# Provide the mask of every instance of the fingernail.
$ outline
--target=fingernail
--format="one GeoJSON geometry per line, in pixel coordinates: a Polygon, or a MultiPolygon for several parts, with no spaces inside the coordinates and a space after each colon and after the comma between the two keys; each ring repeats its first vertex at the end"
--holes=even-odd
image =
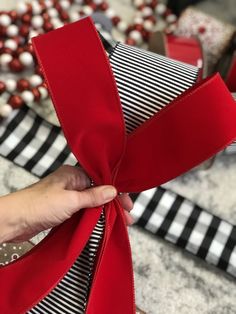
{"type": "Polygon", "coordinates": [[[117,190],[113,187],[107,187],[105,188],[104,188],[103,192],[104,200],[107,202],[115,198],[117,194],[117,190]]]}

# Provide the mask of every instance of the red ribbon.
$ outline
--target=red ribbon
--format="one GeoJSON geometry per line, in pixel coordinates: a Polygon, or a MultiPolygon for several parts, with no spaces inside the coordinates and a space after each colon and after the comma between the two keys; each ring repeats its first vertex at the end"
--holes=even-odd
{"type": "MultiPolygon", "coordinates": [[[[138,192],[161,184],[188,170],[212,156],[234,140],[236,136],[236,105],[220,77],[216,75],[199,84],[182,95],[128,136],[125,133],[124,122],[116,84],[104,49],[90,18],[86,18],[77,22],[38,37],[33,40],[34,47],[44,72],[59,119],[72,152],[96,184],[113,184],[122,192],[138,192]]],[[[25,256],[13,263],[0,269],[0,282],[2,286],[0,300],[0,312],[6,314],[24,313],[36,304],[51,291],[70,268],[82,250],[100,216],[102,208],[82,210],[60,226],[53,229],[45,239],[25,256]]],[[[129,241],[122,208],[117,199],[105,206],[106,223],[104,239],[99,254],[86,314],[131,314],[135,313],[132,263],[129,241]]]]}

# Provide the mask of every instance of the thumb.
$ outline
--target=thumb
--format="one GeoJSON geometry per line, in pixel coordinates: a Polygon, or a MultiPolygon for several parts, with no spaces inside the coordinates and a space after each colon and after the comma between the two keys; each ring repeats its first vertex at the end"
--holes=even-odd
{"type": "Polygon", "coordinates": [[[104,186],[102,186],[90,188],[79,192],[75,191],[71,192],[72,193],[76,193],[75,198],[76,196],[76,205],[74,208],[74,212],[75,212],[82,208],[87,208],[100,206],[114,199],[117,195],[117,191],[115,187],[108,185],[104,186]]]}

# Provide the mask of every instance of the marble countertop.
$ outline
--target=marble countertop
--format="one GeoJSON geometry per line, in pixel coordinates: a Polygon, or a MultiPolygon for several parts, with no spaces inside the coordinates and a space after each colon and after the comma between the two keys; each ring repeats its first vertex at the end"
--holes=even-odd
{"type": "MultiPolygon", "coordinates": [[[[136,296],[137,304],[149,314],[195,314],[199,313],[214,314],[231,314],[236,313],[236,281],[220,271],[185,252],[162,240],[155,237],[133,226],[129,231],[132,245],[135,276],[136,296]]],[[[194,170],[164,185],[169,188],[196,202],[210,211],[236,224],[236,156],[225,156],[219,155],[210,170],[194,170]]],[[[35,182],[36,178],[22,169],[0,157],[0,190],[2,195],[9,193],[35,182]]],[[[125,0],[112,0],[111,4],[121,16],[128,19],[132,18],[133,11],[131,1],[125,0]]],[[[6,9],[16,2],[12,0],[0,0],[0,9],[6,9]]],[[[54,115],[51,105],[47,103],[43,110],[44,114],[54,115]]]]}

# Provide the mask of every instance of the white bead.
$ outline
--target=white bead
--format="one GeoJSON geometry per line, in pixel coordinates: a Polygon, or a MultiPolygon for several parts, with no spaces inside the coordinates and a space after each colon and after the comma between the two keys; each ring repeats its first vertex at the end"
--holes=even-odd
{"type": "Polygon", "coordinates": [[[70,21],[73,22],[78,21],[80,18],[80,16],[78,12],[77,11],[73,11],[73,10],[69,13],[70,21]]]}
{"type": "Polygon", "coordinates": [[[0,102],[0,106],[2,103],[5,104],[7,102],[10,96],[10,95],[6,90],[2,95],[1,93],[0,102]]]}
{"type": "Polygon", "coordinates": [[[13,37],[18,35],[19,30],[17,26],[13,24],[9,26],[8,25],[6,32],[9,37],[13,37]]]}
{"type": "Polygon", "coordinates": [[[43,18],[41,17],[43,16],[37,15],[35,16],[33,16],[32,19],[31,24],[32,22],[33,27],[37,29],[42,27],[44,22],[43,18]]]}
{"type": "Polygon", "coordinates": [[[152,22],[149,20],[145,20],[143,24],[143,25],[145,29],[145,30],[150,31],[153,29],[153,22],[152,22]]]}
{"type": "MultiPolygon", "coordinates": [[[[51,18],[51,22],[55,30],[56,29],[62,27],[64,24],[59,20],[61,19],[55,18],[51,18]]],[[[72,20],[71,18],[71,22],[73,22],[76,20],[72,20]]],[[[79,19],[78,17],[77,21],[79,19]]]]}
{"type": "Polygon", "coordinates": [[[61,7],[65,10],[68,10],[70,7],[70,2],[66,0],[61,0],[60,3],[61,7]]]}
{"type": "Polygon", "coordinates": [[[38,86],[38,85],[42,84],[43,80],[42,80],[41,76],[40,76],[36,74],[34,75],[32,75],[29,80],[30,84],[34,87],[38,86]]]}
{"type": "Polygon", "coordinates": [[[142,0],[134,0],[134,4],[136,7],[140,6],[144,4],[144,1],[142,0]]]}
{"type": "Polygon", "coordinates": [[[83,7],[83,11],[85,15],[91,15],[93,12],[93,10],[90,6],[86,5],[84,6],[83,7]]]}
{"type": "Polygon", "coordinates": [[[24,52],[19,55],[19,59],[22,64],[26,66],[31,66],[33,63],[33,59],[32,55],[28,52],[24,52]]]}
{"type": "Polygon", "coordinates": [[[12,107],[8,104],[5,104],[1,106],[0,109],[0,114],[3,118],[7,118],[11,113],[13,111],[12,107]]]}
{"type": "Polygon", "coordinates": [[[139,31],[135,30],[131,31],[129,35],[130,37],[131,38],[136,41],[137,44],[141,44],[142,42],[142,37],[139,31]]]}
{"type": "Polygon", "coordinates": [[[23,91],[21,95],[23,100],[24,100],[24,102],[28,103],[32,103],[34,100],[34,96],[32,92],[27,90],[23,91]]]}
{"type": "Polygon", "coordinates": [[[46,88],[42,86],[40,86],[39,88],[38,86],[39,93],[40,91],[41,99],[44,100],[48,97],[48,92],[46,88]]]}
{"type": "Polygon", "coordinates": [[[8,64],[8,63],[12,61],[13,57],[9,54],[5,53],[1,55],[0,56],[0,62],[1,66],[5,68],[8,64]]]}
{"type": "Polygon", "coordinates": [[[17,0],[17,5],[16,7],[17,13],[21,14],[21,15],[27,12],[28,8],[25,2],[22,1],[18,2],[17,0]]]}
{"type": "Polygon", "coordinates": [[[30,40],[28,41],[31,42],[31,38],[36,37],[40,34],[34,30],[30,30],[29,35],[28,36],[30,40]]]}
{"type": "Polygon", "coordinates": [[[47,8],[49,8],[53,7],[53,2],[50,0],[45,0],[45,2],[44,2],[47,8]]]}
{"type": "Polygon", "coordinates": [[[117,25],[117,29],[121,32],[125,32],[127,30],[128,26],[126,22],[122,21],[120,21],[117,25]]]}
{"type": "Polygon", "coordinates": [[[155,10],[157,14],[161,15],[165,13],[167,8],[165,4],[161,3],[160,3],[156,6],[155,10]]]}
{"type": "Polygon", "coordinates": [[[12,50],[16,50],[18,46],[15,40],[11,39],[9,39],[5,41],[4,45],[7,49],[8,48],[12,50]]]}
{"type": "Polygon", "coordinates": [[[116,15],[114,10],[112,8],[108,8],[110,9],[106,10],[105,15],[109,18],[111,19],[116,15]]]}
{"type": "Polygon", "coordinates": [[[103,1],[104,0],[94,0],[94,2],[96,5],[100,5],[103,1]]]}
{"type": "Polygon", "coordinates": [[[83,2],[83,0],[74,0],[75,3],[81,5],[83,2]]]}
{"type": "Polygon", "coordinates": [[[143,24],[144,21],[143,18],[139,17],[135,17],[137,18],[134,18],[134,24],[143,24]]]}
{"type": "Polygon", "coordinates": [[[12,79],[8,79],[5,81],[6,89],[7,91],[11,93],[15,91],[17,87],[17,85],[16,80],[12,79]]]}
{"type": "Polygon", "coordinates": [[[148,17],[152,15],[153,13],[152,9],[149,7],[144,7],[142,11],[142,12],[143,17],[148,17]]]}
{"type": "Polygon", "coordinates": [[[3,15],[0,15],[0,25],[4,26],[5,27],[9,26],[11,23],[11,17],[10,19],[9,15],[5,14],[1,14],[3,15]]]}
{"type": "Polygon", "coordinates": [[[42,13],[42,8],[38,2],[37,0],[36,1],[32,1],[32,7],[33,15],[38,15],[42,13]]]}
{"type": "Polygon", "coordinates": [[[51,18],[57,18],[58,16],[58,11],[54,8],[50,8],[50,10],[49,8],[47,12],[51,18]]]}
{"type": "Polygon", "coordinates": [[[177,19],[176,15],[172,14],[168,14],[170,15],[167,15],[166,19],[167,23],[174,23],[177,19]]]}

